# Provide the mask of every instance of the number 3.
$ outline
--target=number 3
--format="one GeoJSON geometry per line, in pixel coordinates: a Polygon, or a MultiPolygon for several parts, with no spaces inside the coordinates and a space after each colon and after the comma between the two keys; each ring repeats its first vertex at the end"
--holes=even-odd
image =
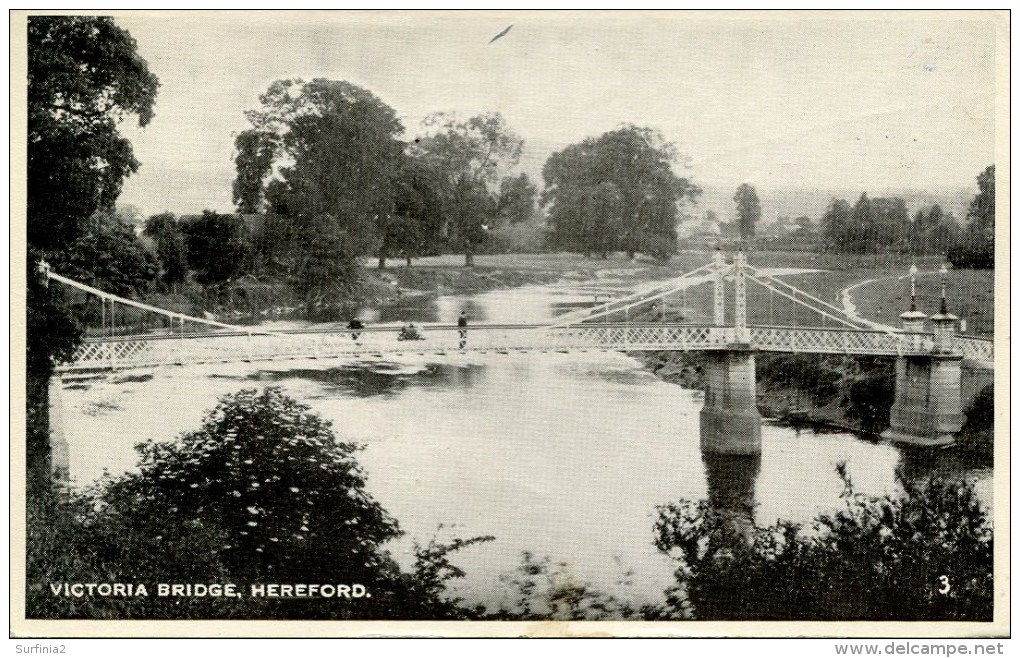
{"type": "Polygon", "coordinates": [[[938,576],[942,586],[938,591],[939,593],[944,595],[949,593],[950,589],[951,589],[949,577],[945,575],[938,576]]]}

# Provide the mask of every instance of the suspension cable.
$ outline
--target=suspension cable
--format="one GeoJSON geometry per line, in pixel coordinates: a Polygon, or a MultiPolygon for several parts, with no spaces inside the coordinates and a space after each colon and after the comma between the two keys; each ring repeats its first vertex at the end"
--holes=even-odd
{"type": "Polygon", "coordinates": [[[714,263],[709,263],[665,283],[659,283],[645,289],[636,291],[619,299],[610,301],[598,307],[569,313],[559,316],[556,321],[548,325],[542,325],[545,329],[563,327],[617,313],[628,308],[638,306],[656,300],[673,293],[683,284],[700,274],[705,274],[714,269],[714,263]]]}
{"type": "Polygon", "coordinates": [[[794,288],[792,294],[775,288],[764,282],[754,277],[748,279],[753,281],[758,285],[769,289],[782,296],[795,302],[794,307],[794,327],[799,326],[799,320],[798,311],[800,306],[804,306],[809,309],[823,316],[827,316],[832,320],[840,323],[854,329],[861,329],[848,320],[839,317],[828,313],[821,309],[813,308],[805,302],[797,299],[797,289],[794,288]]]}

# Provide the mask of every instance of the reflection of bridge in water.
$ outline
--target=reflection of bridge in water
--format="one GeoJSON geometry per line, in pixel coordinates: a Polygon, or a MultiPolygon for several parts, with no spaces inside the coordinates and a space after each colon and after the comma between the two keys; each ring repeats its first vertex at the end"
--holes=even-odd
{"type": "Polygon", "coordinates": [[[955,334],[957,318],[945,311],[945,287],[941,312],[928,318],[913,307],[902,316],[903,328],[891,328],[856,317],[749,265],[741,252],[728,264],[720,251],[710,263],[676,278],[560,316],[544,325],[471,324],[464,341],[455,325],[423,324],[424,340],[400,341],[395,327],[340,328],[271,331],[192,317],[125,299],[44,270],[49,279],[71,287],[102,303],[102,336],[87,338],[70,361],[59,366],[54,394],[59,401],[59,376],[92,371],[238,361],[268,361],[421,354],[436,357],[466,353],[561,352],[593,350],[616,351],[699,351],[705,353],[706,402],[701,413],[701,443],[705,454],[757,455],[760,451],[760,417],[756,407],[755,352],[896,357],[896,394],[886,437],[899,442],[930,446],[951,444],[962,423],[961,364],[964,359],[990,367],[993,358],[992,341],[955,334]],[[712,288],[711,325],[648,321],[655,308],[691,287],[708,283],[712,288]],[[781,326],[748,323],[748,282],[768,291],[770,308],[775,297],[796,308],[807,308],[816,325],[781,326]],[[163,323],[161,332],[120,335],[116,326],[119,308],[122,330],[126,313],[156,315],[163,323]]]}

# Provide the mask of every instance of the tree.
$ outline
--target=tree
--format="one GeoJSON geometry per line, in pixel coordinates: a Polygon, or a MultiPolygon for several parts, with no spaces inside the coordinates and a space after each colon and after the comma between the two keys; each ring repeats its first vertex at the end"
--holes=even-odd
{"type": "Polygon", "coordinates": [[[825,248],[832,251],[841,252],[845,251],[851,230],[852,214],[852,207],[845,199],[833,199],[822,217],[821,222],[825,248]]]}
{"type": "Polygon", "coordinates": [[[242,219],[236,215],[220,214],[214,211],[205,210],[202,215],[183,222],[181,226],[185,239],[188,266],[195,271],[195,280],[205,285],[225,283],[251,269],[253,254],[253,247],[246,227],[242,219]]]}
{"type": "Polygon", "coordinates": [[[70,16],[33,16],[28,18],[28,239],[31,245],[47,250],[56,250],[78,238],[82,223],[100,208],[113,208],[124,178],[139,169],[129,141],[119,134],[118,125],[133,114],[142,128],[151,121],[159,81],[148,69],[146,61],[137,55],[135,40],[108,17],[70,16]]]}
{"type": "Polygon", "coordinates": [[[926,213],[924,209],[918,210],[909,231],[909,242],[912,253],[921,255],[934,254],[946,255],[958,240],[959,227],[951,214],[945,215],[938,204],[934,204],[926,213]]]}
{"type": "Polygon", "coordinates": [[[529,220],[532,215],[537,194],[537,190],[525,172],[516,177],[506,177],[502,180],[496,202],[495,213],[498,220],[509,223],[520,223],[529,220]]]}
{"type": "Polygon", "coordinates": [[[402,255],[410,267],[412,258],[436,249],[441,238],[443,219],[442,180],[419,158],[405,154],[394,188],[394,206],[392,212],[380,215],[380,227],[379,268],[384,270],[387,257],[394,255],[402,255]]]}
{"type": "Polygon", "coordinates": [[[853,207],[846,243],[847,250],[856,253],[864,253],[869,252],[874,244],[873,232],[874,228],[874,216],[870,200],[866,193],[862,193],[853,207]]]}
{"type": "Polygon", "coordinates": [[[678,206],[685,200],[694,200],[701,191],[687,179],[676,176],[672,168],[678,158],[675,148],[654,129],[625,125],[618,129],[573,145],[550,156],[543,168],[545,187],[540,200],[548,209],[552,243],[559,248],[606,255],[611,251],[624,250],[631,258],[639,251],[666,259],[676,251],[678,206]]]}
{"type": "Polygon", "coordinates": [[[972,201],[969,208],[967,218],[980,230],[994,232],[995,216],[995,166],[990,164],[977,178],[979,192],[972,201]]]}
{"type": "Polygon", "coordinates": [[[356,256],[370,252],[376,245],[378,217],[392,212],[394,182],[404,146],[396,137],[404,130],[394,110],[370,92],[348,82],[317,78],[306,83],[299,79],[275,81],[260,98],[261,107],[245,113],[253,128],[241,132],[235,140],[237,176],[234,183],[233,198],[241,212],[257,212],[268,206],[276,212],[297,219],[330,214],[346,232],[345,246],[356,256]]]}
{"type": "Polygon", "coordinates": [[[994,268],[995,256],[995,166],[991,165],[977,177],[979,192],[974,198],[968,210],[966,229],[948,254],[949,260],[957,267],[994,268]]]}
{"type": "Polygon", "coordinates": [[[118,133],[118,125],[132,115],[144,127],[152,119],[158,81],[136,50],[136,44],[128,32],[115,26],[111,18],[80,16],[32,16],[28,18],[27,171],[27,225],[29,282],[27,298],[27,393],[30,416],[27,430],[29,493],[48,480],[48,427],[44,419],[47,406],[47,383],[57,359],[67,355],[80,337],[80,326],[64,304],[63,296],[40,280],[38,264],[76,241],[81,235],[89,218],[99,209],[113,206],[125,177],[139,168],[129,142],[118,133]]]}
{"type": "Polygon", "coordinates": [[[437,113],[427,117],[423,123],[427,133],[414,141],[410,151],[431,169],[441,184],[445,233],[450,244],[455,246],[465,254],[465,266],[472,266],[474,252],[485,239],[488,221],[494,218],[495,211],[493,197],[500,172],[513,168],[519,160],[523,141],[511,131],[502,115],[498,113],[481,114],[462,121],[452,115],[437,113]]]}
{"type": "Polygon", "coordinates": [[[188,270],[187,247],[185,235],[175,217],[172,213],[168,212],[152,216],[146,221],[143,233],[153,241],[156,253],[162,265],[162,279],[164,283],[174,287],[185,281],[188,270]]]}
{"type": "Polygon", "coordinates": [[[910,225],[909,215],[904,199],[897,197],[877,198],[871,200],[871,208],[873,227],[870,234],[869,250],[877,253],[884,250],[894,249],[905,252],[907,243],[907,236],[910,225]]]}
{"type": "Polygon", "coordinates": [[[738,188],[734,197],[737,207],[740,238],[745,241],[753,238],[755,233],[755,225],[761,218],[761,209],[759,199],[754,187],[747,183],[743,183],[738,188]]]}

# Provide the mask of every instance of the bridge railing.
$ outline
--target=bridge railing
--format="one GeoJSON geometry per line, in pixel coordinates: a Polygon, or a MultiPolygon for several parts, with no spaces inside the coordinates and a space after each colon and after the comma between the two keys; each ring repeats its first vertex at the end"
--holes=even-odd
{"type": "MultiPolygon", "coordinates": [[[[211,362],[253,361],[413,353],[430,354],[450,352],[613,350],[617,351],[698,350],[722,349],[740,341],[759,351],[774,352],[891,356],[930,353],[934,344],[931,334],[912,334],[846,329],[750,326],[742,337],[735,328],[682,324],[583,324],[560,327],[525,325],[476,325],[469,328],[463,342],[458,327],[430,325],[422,327],[424,340],[399,341],[397,328],[301,330],[266,335],[222,332],[199,335],[127,337],[87,340],[78,348],[71,363],[62,365],[62,370],[178,365],[211,362]]],[[[953,343],[965,357],[990,362],[993,356],[991,341],[960,336],[953,343]]]]}

